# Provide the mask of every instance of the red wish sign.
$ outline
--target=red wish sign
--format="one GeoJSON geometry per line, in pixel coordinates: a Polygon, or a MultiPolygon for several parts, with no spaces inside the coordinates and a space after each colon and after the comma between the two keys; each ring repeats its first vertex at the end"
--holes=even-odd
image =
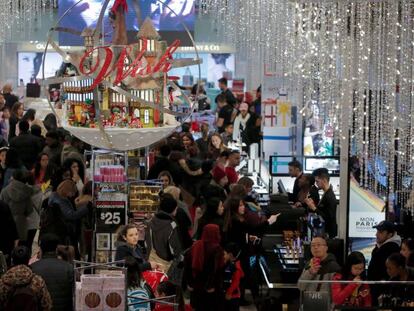
{"type": "Polygon", "coordinates": [[[173,59],[173,53],[176,51],[180,44],[180,40],[175,40],[166,50],[164,54],[159,57],[157,62],[153,65],[148,64],[144,66],[143,56],[147,51],[147,40],[143,39],[141,48],[130,65],[125,66],[125,58],[132,58],[131,53],[133,49],[137,44],[126,46],[122,48],[119,58],[116,62],[116,66],[112,67],[111,64],[115,55],[110,46],[104,46],[96,47],[85,52],[80,61],[80,71],[83,75],[88,76],[97,72],[97,74],[93,84],[91,85],[91,89],[93,89],[101,83],[106,78],[116,71],[116,77],[114,81],[114,85],[118,84],[128,77],[136,78],[139,77],[147,77],[159,72],[167,73],[171,69],[172,65],[170,61],[173,59]],[[89,69],[85,67],[85,63],[97,50],[99,55],[102,49],[105,53],[105,57],[103,61],[103,65],[101,68],[101,60],[98,55],[95,65],[89,69]]]}

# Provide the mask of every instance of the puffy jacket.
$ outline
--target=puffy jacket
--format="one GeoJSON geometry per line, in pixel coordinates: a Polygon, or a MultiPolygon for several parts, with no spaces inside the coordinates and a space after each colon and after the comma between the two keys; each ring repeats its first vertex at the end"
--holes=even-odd
{"type": "Polygon", "coordinates": [[[73,267],[65,261],[58,259],[55,254],[47,254],[49,253],[43,255],[42,259],[36,262],[31,265],[32,271],[43,278],[46,284],[53,302],[53,306],[52,310],[57,311],[69,311],[73,310],[72,304],[73,286],[74,280],[73,267]]]}
{"type": "Polygon", "coordinates": [[[36,296],[39,303],[39,310],[47,311],[52,310],[52,302],[51,297],[47,288],[44,280],[39,276],[33,273],[31,269],[24,265],[18,265],[10,269],[4,274],[0,280],[0,310],[4,309],[12,292],[16,287],[23,286],[30,286],[33,292],[36,296]]]}
{"type": "Polygon", "coordinates": [[[28,185],[16,180],[11,180],[8,186],[4,188],[0,194],[0,199],[9,205],[12,214],[15,221],[19,236],[19,240],[26,240],[28,227],[27,217],[34,211],[31,199],[32,195],[41,190],[37,187],[28,185]]]}
{"type": "MultiPolygon", "coordinates": [[[[355,282],[350,282],[349,284],[337,283],[333,283],[331,286],[333,303],[336,305],[343,305],[357,307],[369,307],[372,305],[371,298],[370,289],[368,284],[363,284],[358,287],[358,284],[355,282]],[[367,290],[367,295],[362,293],[367,290]]],[[[334,275],[333,280],[342,280],[342,275],[338,273],[334,275]]]]}

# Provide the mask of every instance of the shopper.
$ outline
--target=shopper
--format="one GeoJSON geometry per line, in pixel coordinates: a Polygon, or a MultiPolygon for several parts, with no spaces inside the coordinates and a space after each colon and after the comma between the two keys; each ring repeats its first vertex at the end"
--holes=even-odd
{"type": "Polygon", "coordinates": [[[156,158],[154,163],[149,169],[147,178],[150,179],[157,179],[157,178],[161,172],[165,171],[169,171],[170,167],[170,162],[168,158],[171,152],[170,148],[167,144],[163,144],[159,149],[159,154],[156,158]]]}
{"type": "Polygon", "coordinates": [[[51,234],[44,235],[40,241],[40,247],[42,252],[41,259],[31,265],[32,271],[43,278],[45,282],[51,297],[54,311],[69,311],[73,310],[73,304],[74,274],[73,266],[65,261],[57,258],[57,247],[59,242],[59,238],[51,234]]]}
{"type": "Polygon", "coordinates": [[[26,245],[31,249],[31,243],[34,237],[35,231],[28,232],[28,217],[35,212],[33,208],[33,204],[31,199],[32,195],[40,191],[40,189],[27,184],[28,176],[27,172],[20,170],[15,170],[13,174],[13,178],[7,186],[0,192],[0,200],[4,202],[9,206],[16,225],[20,241],[26,245]]]}
{"type": "Polygon", "coordinates": [[[225,169],[227,177],[228,177],[229,185],[237,183],[239,177],[236,171],[236,166],[237,168],[240,164],[241,158],[240,152],[236,150],[234,150],[230,152],[227,165],[225,169]]]}
{"type": "Polygon", "coordinates": [[[221,94],[216,97],[216,101],[218,106],[218,116],[216,122],[216,126],[219,132],[219,133],[223,133],[225,128],[229,124],[233,124],[235,116],[235,114],[233,106],[227,102],[226,96],[222,94],[221,94]]]}
{"type": "Polygon", "coordinates": [[[63,219],[62,220],[65,224],[65,228],[70,241],[70,245],[74,246],[76,254],[76,257],[79,257],[78,243],[79,239],[79,233],[78,229],[80,225],[80,220],[84,217],[89,214],[89,208],[86,206],[75,209],[71,201],[74,197],[77,191],[76,184],[70,179],[64,179],[59,185],[56,191],[51,194],[48,200],[48,206],[54,206],[55,203],[59,207],[60,211],[60,215],[63,219]]]}
{"type": "Polygon", "coordinates": [[[246,139],[247,140],[244,136],[247,125],[247,123],[250,117],[250,113],[248,111],[248,104],[246,103],[242,103],[239,108],[239,113],[236,117],[234,121],[233,140],[233,141],[237,141],[246,143],[246,139]]]}
{"type": "Polygon", "coordinates": [[[233,137],[234,127],[232,123],[226,125],[224,132],[221,133],[221,135],[223,142],[224,145],[227,146],[233,141],[233,137]]]}
{"type": "Polygon", "coordinates": [[[13,174],[17,170],[27,171],[26,167],[22,164],[20,158],[19,153],[15,150],[17,149],[10,148],[7,152],[6,154],[5,165],[6,166],[4,174],[3,183],[3,188],[7,186],[9,183],[13,174]]]}
{"type": "Polygon", "coordinates": [[[77,190],[77,194],[81,194],[83,189],[85,182],[86,184],[84,163],[78,159],[76,158],[67,158],[63,163],[62,167],[66,170],[70,170],[71,179],[75,182],[77,190]]]}
{"type": "Polygon", "coordinates": [[[159,210],[153,217],[148,225],[146,232],[146,241],[147,251],[149,255],[149,260],[163,266],[164,271],[168,271],[172,263],[173,259],[181,255],[183,251],[177,225],[174,219],[177,211],[177,203],[171,195],[167,194],[161,198],[159,210]]]}
{"type": "Polygon", "coordinates": [[[38,155],[41,151],[41,146],[42,144],[39,138],[33,135],[29,131],[29,123],[25,120],[23,120],[18,123],[19,132],[19,136],[14,137],[10,141],[10,148],[14,148],[19,154],[22,162],[25,166],[27,170],[31,170],[33,167],[35,162],[38,155]]]}
{"type": "Polygon", "coordinates": [[[298,288],[302,291],[321,291],[328,292],[331,297],[331,288],[330,284],[326,283],[306,283],[301,281],[331,280],[336,273],[340,273],[341,269],[336,260],[333,254],[328,253],[328,247],[326,239],[323,237],[314,237],[311,242],[311,252],[313,257],[310,261],[306,266],[301,275],[298,282],[298,288]]]}
{"type": "Polygon", "coordinates": [[[61,159],[62,145],[59,136],[57,132],[53,130],[50,130],[46,135],[46,145],[43,150],[44,153],[48,154],[49,158],[49,161],[55,165],[56,167],[60,167],[61,163],[61,159]]]}
{"type": "Polygon", "coordinates": [[[299,161],[295,160],[288,163],[288,168],[289,176],[296,179],[295,180],[293,190],[293,192],[288,194],[289,200],[289,201],[294,203],[298,201],[298,195],[300,190],[299,181],[300,178],[303,174],[302,164],[299,161]]]}
{"type": "Polygon", "coordinates": [[[28,109],[22,118],[22,120],[26,120],[29,124],[30,128],[34,125],[36,125],[40,127],[42,136],[46,135],[47,131],[43,123],[40,119],[36,118],[36,110],[34,109],[28,109]]]}
{"type": "Polygon", "coordinates": [[[204,198],[214,197],[218,197],[223,201],[225,200],[227,196],[227,192],[225,188],[228,184],[228,179],[225,172],[224,168],[218,165],[216,165],[212,171],[212,178],[210,184],[206,187],[207,188],[203,190],[202,189],[204,198]]]}
{"type": "Polygon", "coordinates": [[[10,128],[10,116],[11,118],[10,108],[6,107],[5,106],[2,110],[2,115],[0,121],[0,128],[1,132],[0,133],[3,139],[2,141],[8,141],[10,128]]]}
{"type": "Polygon", "coordinates": [[[19,100],[17,96],[13,94],[12,93],[13,90],[11,84],[5,84],[3,87],[2,92],[5,102],[5,106],[11,109],[15,103],[19,100]]]}
{"type": "Polygon", "coordinates": [[[250,109],[249,109],[251,113],[254,113],[259,116],[261,115],[261,85],[257,88],[256,93],[256,98],[252,103],[250,106],[250,109]]]}
{"type": "MultiPolygon", "coordinates": [[[[384,295],[380,295],[378,299],[380,301],[380,305],[384,305],[384,296],[388,296],[390,298],[392,307],[403,306],[407,306],[410,302],[410,307],[414,296],[414,288],[412,285],[400,284],[391,284],[385,287],[383,285],[380,291],[384,295]]],[[[399,253],[394,253],[389,256],[386,261],[386,270],[390,281],[414,281],[414,270],[407,268],[406,263],[406,258],[399,253]]]]}
{"type": "MultiPolygon", "coordinates": [[[[251,274],[250,259],[250,255],[252,255],[249,249],[249,243],[255,244],[261,239],[257,236],[263,235],[265,231],[268,227],[276,222],[279,215],[272,215],[265,221],[253,226],[247,222],[245,217],[246,209],[245,204],[242,198],[233,197],[227,199],[224,205],[225,212],[223,229],[226,243],[230,243],[231,242],[237,244],[241,249],[240,259],[243,270],[246,276],[244,282],[249,284],[254,300],[258,294],[258,288],[256,283],[255,285],[251,274]]],[[[242,290],[242,300],[241,305],[245,305],[247,303],[244,298],[244,290],[242,290]]],[[[244,284],[243,288],[245,288],[246,284],[244,284]]]]}
{"type": "Polygon", "coordinates": [[[3,186],[5,173],[7,167],[6,166],[6,161],[7,153],[9,149],[8,147],[0,147],[0,190],[3,186]]]}
{"type": "Polygon", "coordinates": [[[323,195],[318,205],[310,198],[305,199],[304,203],[305,202],[308,207],[310,211],[322,216],[325,222],[325,231],[329,236],[329,238],[334,238],[337,234],[337,221],[336,217],[337,203],[336,197],[333,191],[332,187],[330,183],[330,176],[325,170],[321,170],[316,173],[315,179],[318,189],[323,189],[323,195]]]}
{"type": "Polygon", "coordinates": [[[186,277],[188,284],[188,288],[191,293],[191,305],[196,311],[201,310],[214,310],[218,309],[220,305],[219,301],[221,289],[221,277],[222,269],[224,264],[223,259],[223,250],[220,245],[221,239],[219,225],[211,224],[204,226],[200,240],[194,243],[190,251],[186,257],[186,277]]]}
{"type": "Polygon", "coordinates": [[[229,311],[235,311],[239,310],[241,294],[240,287],[240,283],[244,275],[239,258],[240,252],[240,247],[234,243],[230,243],[225,246],[224,252],[224,261],[225,265],[224,270],[224,310],[229,311]]]}
{"type": "Polygon", "coordinates": [[[216,97],[215,102],[218,103],[219,103],[219,96],[223,95],[226,101],[229,105],[233,107],[236,103],[236,99],[233,94],[228,87],[228,82],[226,78],[223,77],[218,80],[219,87],[221,91],[221,93],[216,97]]]}
{"type": "Polygon", "coordinates": [[[128,309],[130,311],[151,311],[151,304],[148,300],[152,298],[153,296],[152,290],[142,277],[142,273],[141,266],[135,258],[128,255],[125,259],[125,264],[127,271],[128,309]]]}
{"type": "Polygon", "coordinates": [[[315,186],[315,179],[313,175],[311,174],[302,174],[298,179],[298,184],[299,190],[298,194],[297,199],[293,206],[296,207],[302,207],[307,208],[305,201],[308,198],[312,199],[312,200],[316,206],[319,204],[320,200],[318,189],[315,186]]]}
{"type": "Polygon", "coordinates": [[[409,238],[402,241],[400,254],[401,253],[406,259],[406,263],[407,267],[414,268],[414,240],[409,238]]]}
{"type": "Polygon", "coordinates": [[[24,246],[19,246],[13,250],[12,257],[12,267],[0,278],[0,310],[38,310],[47,311],[52,310],[52,301],[44,280],[38,275],[32,272],[28,265],[30,258],[30,252],[28,248],[24,246]]]}
{"type": "Polygon", "coordinates": [[[55,169],[53,164],[49,162],[49,158],[48,154],[44,153],[40,153],[34,166],[32,173],[34,177],[36,186],[37,185],[42,185],[42,184],[50,182],[51,178],[51,176],[55,173],[55,169]]]}
{"type": "Polygon", "coordinates": [[[24,107],[22,103],[18,102],[15,102],[11,109],[11,115],[9,121],[9,125],[10,125],[9,129],[9,133],[8,140],[10,142],[12,138],[16,136],[16,131],[17,125],[23,116],[24,112],[24,107]]]}
{"type": "Polygon", "coordinates": [[[0,250],[3,254],[7,256],[8,260],[8,264],[10,264],[10,256],[14,247],[17,246],[19,238],[17,228],[12,214],[9,207],[5,202],[0,200],[0,237],[1,235],[0,244],[0,250]]]}
{"type": "Polygon", "coordinates": [[[118,234],[116,245],[117,246],[115,260],[117,261],[125,259],[127,257],[131,257],[135,259],[139,265],[139,266],[141,272],[153,269],[159,268],[158,264],[151,262],[147,262],[144,257],[141,248],[138,243],[138,230],[135,224],[129,224],[122,227],[118,234]]]}
{"type": "Polygon", "coordinates": [[[164,189],[170,186],[174,186],[173,178],[172,178],[171,174],[167,171],[163,171],[161,172],[160,172],[157,179],[161,181],[162,185],[163,190],[164,189]]]}
{"type": "Polygon", "coordinates": [[[204,227],[209,224],[214,224],[219,226],[220,232],[221,237],[223,237],[223,230],[224,220],[223,216],[224,212],[224,206],[222,201],[217,197],[211,197],[206,199],[207,200],[203,214],[198,221],[197,233],[196,233],[195,237],[200,240],[204,227]]]}
{"type": "MultiPolygon", "coordinates": [[[[39,139],[41,146],[41,151],[46,145],[45,138],[46,137],[42,135],[42,130],[40,126],[36,124],[32,124],[30,127],[30,130],[31,134],[39,139]]],[[[46,133],[45,134],[46,136],[46,133]]]]}
{"type": "Polygon", "coordinates": [[[210,159],[215,160],[219,157],[222,152],[227,150],[227,149],[224,144],[222,138],[219,133],[214,133],[210,138],[210,142],[208,146],[208,151],[207,158],[210,159]]]}
{"type": "MultiPolygon", "coordinates": [[[[368,280],[372,281],[387,280],[388,276],[386,266],[385,264],[387,259],[391,254],[400,252],[401,239],[400,236],[396,233],[394,224],[390,221],[384,220],[377,225],[373,227],[377,230],[376,235],[376,245],[371,254],[371,259],[368,268],[368,280]]],[[[378,304],[377,303],[377,299],[381,292],[381,286],[371,285],[371,291],[374,305],[378,304]]]]}
{"type": "Polygon", "coordinates": [[[364,255],[360,252],[351,252],[348,256],[344,266],[341,272],[334,275],[333,280],[346,281],[354,281],[347,284],[339,283],[333,283],[331,286],[333,303],[338,306],[363,307],[371,307],[372,304],[371,299],[370,289],[368,284],[362,284],[357,282],[366,280],[365,265],[366,264],[364,255]]]}
{"type": "Polygon", "coordinates": [[[210,142],[209,127],[208,123],[202,123],[201,126],[201,133],[202,137],[196,140],[196,143],[199,150],[201,160],[207,158],[208,154],[208,150],[210,142]]]}

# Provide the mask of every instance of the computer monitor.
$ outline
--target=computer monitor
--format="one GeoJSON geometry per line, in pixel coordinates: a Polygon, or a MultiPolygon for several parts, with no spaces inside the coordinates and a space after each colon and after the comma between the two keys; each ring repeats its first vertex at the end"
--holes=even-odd
{"type": "Polygon", "coordinates": [[[288,163],[296,159],[292,156],[285,156],[273,155],[275,156],[270,156],[269,163],[269,167],[271,176],[289,176],[288,163]]]}
{"type": "Polygon", "coordinates": [[[305,174],[306,173],[312,173],[315,169],[322,168],[326,168],[331,176],[339,176],[340,168],[340,162],[339,157],[322,157],[310,156],[312,157],[305,156],[304,167],[305,174]]]}

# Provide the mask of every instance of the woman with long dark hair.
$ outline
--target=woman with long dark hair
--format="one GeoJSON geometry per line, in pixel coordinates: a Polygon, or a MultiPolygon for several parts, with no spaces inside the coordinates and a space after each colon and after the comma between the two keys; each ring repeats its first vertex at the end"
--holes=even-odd
{"type": "Polygon", "coordinates": [[[186,279],[188,283],[188,288],[191,292],[191,305],[196,310],[214,310],[218,309],[219,303],[219,299],[221,292],[221,275],[224,264],[224,252],[220,245],[221,241],[219,225],[211,224],[207,224],[203,229],[202,235],[200,240],[194,243],[187,255],[185,260],[186,270],[186,279]]]}
{"type": "Polygon", "coordinates": [[[219,226],[221,235],[223,234],[223,230],[224,220],[223,216],[224,212],[224,206],[222,201],[217,197],[213,197],[211,198],[207,198],[207,200],[203,214],[199,220],[197,229],[196,238],[201,238],[202,233],[205,226],[209,224],[215,224],[219,226]]]}
{"type": "Polygon", "coordinates": [[[49,162],[49,158],[48,154],[44,153],[40,153],[38,157],[33,170],[33,174],[35,181],[35,185],[40,185],[49,181],[54,173],[55,173],[55,169],[52,163],[49,162]]]}
{"type": "Polygon", "coordinates": [[[366,273],[365,265],[366,263],[364,255],[360,252],[353,252],[349,254],[341,272],[334,275],[333,280],[342,280],[355,281],[348,284],[337,283],[331,284],[332,294],[332,300],[335,305],[339,305],[357,307],[370,307],[372,304],[370,290],[368,284],[361,284],[357,281],[366,280],[366,273]]]}
{"type": "Polygon", "coordinates": [[[73,158],[69,158],[64,161],[63,166],[66,170],[70,170],[71,175],[71,179],[75,182],[79,195],[81,193],[84,186],[85,181],[85,177],[84,166],[78,159],[73,158]]]}
{"type": "Polygon", "coordinates": [[[24,107],[23,103],[17,102],[12,106],[11,113],[11,115],[9,121],[10,126],[9,130],[9,134],[8,141],[10,142],[11,139],[16,136],[16,129],[18,122],[22,119],[24,112],[24,107]]]}
{"type": "Polygon", "coordinates": [[[414,268],[414,240],[409,238],[402,241],[401,249],[400,253],[406,258],[406,265],[411,268],[414,268]]]}
{"type": "Polygon", "coordinates": [[[27,171],[26,167],[22,164],[19,154],[16,149],[12,148],[10,148],[7,153],[6,155],[5,164],[5,169],[3,181],[3,188],[7,186],[15,170],[18,170],[27,171]]]}

